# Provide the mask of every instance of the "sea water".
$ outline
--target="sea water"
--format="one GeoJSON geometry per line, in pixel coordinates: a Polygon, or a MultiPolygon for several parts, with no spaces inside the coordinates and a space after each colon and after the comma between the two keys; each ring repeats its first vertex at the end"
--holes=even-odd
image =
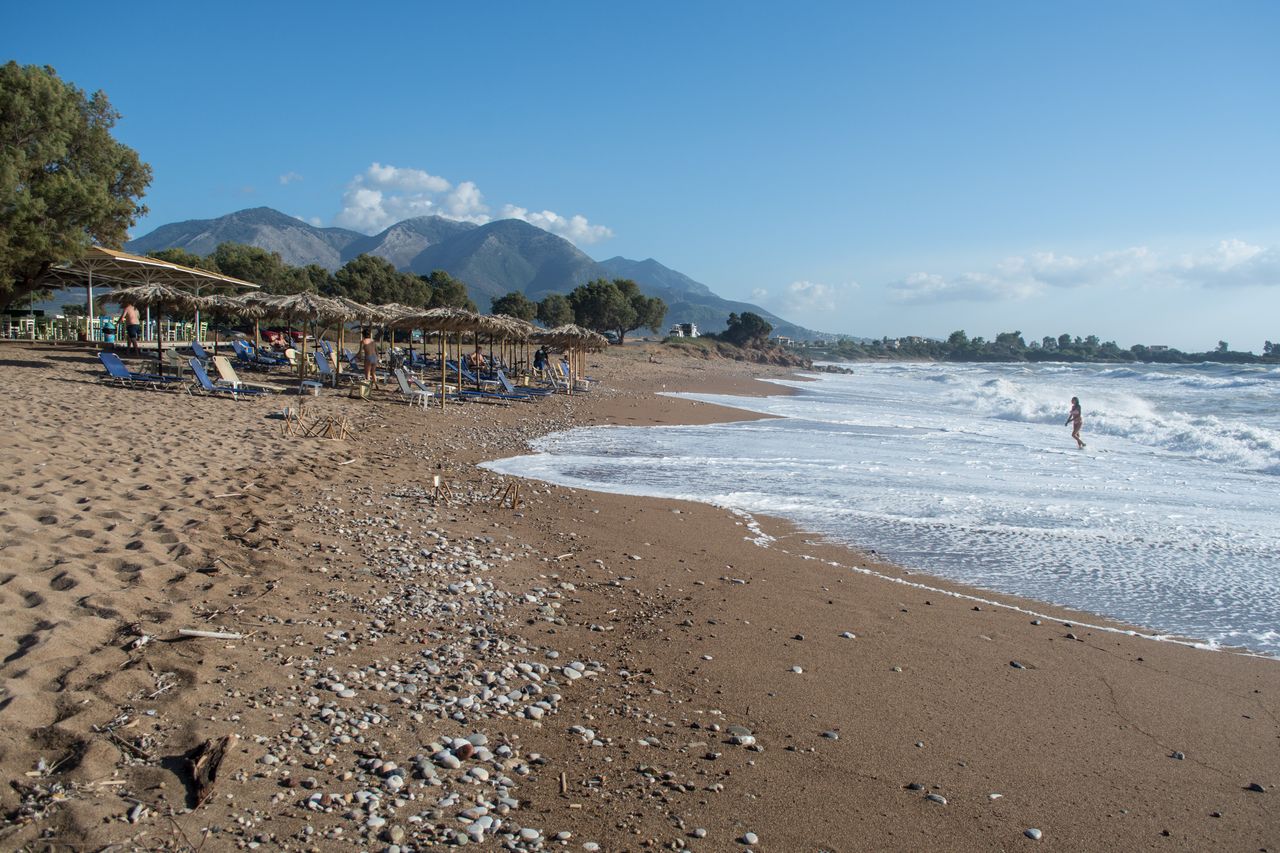
{"type": "Polygon", "coordinates": [[[854,365],[852,374],[782,382],[796,393],[758,398],[695,394],[676,395],[777,416],[771,419],[700,426],[579,428],[545,437],[535,444],[535,454],[489,464],[496,471],[594,490],[695,500],[743,511],[783,517],[832,541],[876,551],[908,569],[1103,615],[1164,634],[1280,656],[1280,368],[1260,366],[901,364],[854,365]],[[1086,449],[1078,450],[1065,423],[1072,395],[1082,400],[1086,449]]]}

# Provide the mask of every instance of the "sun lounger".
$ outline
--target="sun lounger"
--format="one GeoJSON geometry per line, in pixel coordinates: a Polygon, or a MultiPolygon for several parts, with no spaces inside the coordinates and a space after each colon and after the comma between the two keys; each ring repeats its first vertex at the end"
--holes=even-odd
{"type": "Polygon", "coordinates": [[[430,400],[434,397],[435,393],[420,386],[416,387],[410,383],[409,378],[404,369],[398,368],[392,371],[402,396],[410,405],[420,405],[425,409],[430,400]]]}
{"type": "Polygon", "coordinates": [[[224,356],[212,356],[211,361],[220,381],[216,384],[229,386],[233,388],[259,389],[265,392],[274,392],[279,393],[282,389],[278,386],[261,383],[245,382],[237,374],[229,359],[224,356]]]}
{"type": "Polygon", "coordinates": [[[503,370],[500,369],[496,371],[496,376],[504,392],[510,395],[520,395],[533,398],[547,396],[554,394],[556,390],[549,388],[537,388],[529,386],[515,386],[505,374],[503,370]]]}
{"type": "Polygon", "coordinates": [[[446,363],[446,370],[449,374],[456,375],[461,375],[465,381],[470,383],[480,389],[487,389],[495,390],[499,388],[500,384],[497,380],[487,379],[483,379],[471,371],[465,364],[460,365],[456,362],[450,361],[446,363]]]}
{"type": "Polygon", "coordinates": [[[289,363],[286,358],[264,353],[251,346],[247,341],[233,340],[232,345],[236,358],[246,366],[253,368],[260,369],[276,366],[283,366],[289,363]]]}
{"type": "Polygon", "coordinates": [[[99,352],[98,356],[106,371],[106,375],[102,380],[126,387],[139,387],[155,389],[161,389],[172,388],[182,382],[179,378],[151,374],[135,373],[131,372],[116,354],[109,352],[99,352]]]}
{"type": "Polygon", "coordinates": [[[195,382],[190,389],[192,393],[203,393],[217,395],[228,395],[235,399],[247,398],[259,396],[266,392],[264,390],[244,387],[234,387],[227,385],[213,383],[199,360],[193,357],[189,361],[189,365],[195,378],[195,382]]]}
{"type": "Polygon", "coordinates": [[[580,377],[575,381],[572,376],[567,362],[559,362],[562,377],[567,384],[572,383],[575,391],[591,391],[591,384],[598,381],[591,377],[580,377]]]}

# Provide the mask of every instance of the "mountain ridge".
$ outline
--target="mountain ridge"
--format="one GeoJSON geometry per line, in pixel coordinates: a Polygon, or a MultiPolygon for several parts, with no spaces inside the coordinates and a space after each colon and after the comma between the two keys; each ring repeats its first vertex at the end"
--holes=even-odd
{"type": "Polygon", "coordinates": [[[189,220],[163,225],[125,244],[125,250],[141,254],[168,248],[182,248],[202,256],[212,253],[220,242],[240,242],[280,254],[283,261],[295,267],[314,263],[332,271],[365,252],[386,259],[399,269],[425,275],[439,268],[467,284],[471,297],[483,311],[492,299],[517,290],[536,302],[555,292],[566,294],[578,285],[597,278],[630,278],[648,295],[661,297],[668,306],[665,324],[696,323],[703,332],[724,330],[729,313],[755,312],[771,323],[776,333],[796,337],[813,337],[818,334],[789,322],[757,306],[720,297],[711,288],[650,258],[640,261],[617,257],[598,262],[563,238],[518,219],[495,220],[481,225],[433,216],[414,217],[397,223],[372,236],[337,227],[321,228],[265,206],[237,211],[215,219],[189,220]]]}

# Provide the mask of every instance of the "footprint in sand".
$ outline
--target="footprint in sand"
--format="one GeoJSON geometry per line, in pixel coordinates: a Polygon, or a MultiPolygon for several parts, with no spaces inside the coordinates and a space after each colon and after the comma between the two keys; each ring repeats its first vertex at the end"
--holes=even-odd
{"type": "Polygon", "coordinates": [[[145,546],[141,540],[133,540],[125,545],[125,549],[131,551],[136,551],[140,550],[145,546]]]}
{"type": "Polygon", "coordinates": [[[37,521],[42,524],[47,525],[54,525],[58,523],[58,518],[56,515],[46,514],[38,517],[37,521]]]}
{"type": "Polygon", "coordinates": [[[57,574],[50,581],[50,587],[57,591],[65,591],[73,588],[78,585],[78,581],[65,571],[57,574]]]}
{"type": "Polygon", "coordinates": [[[29,608],[36,607],[44,603],[45,599],[39,592],[30,591],[23,594],[23,602],[25,607],[29,608]]]}

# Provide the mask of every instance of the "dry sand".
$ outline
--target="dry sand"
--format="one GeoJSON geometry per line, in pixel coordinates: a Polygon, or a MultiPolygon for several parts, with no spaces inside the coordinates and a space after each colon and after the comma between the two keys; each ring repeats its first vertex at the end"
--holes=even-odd
{"type": "Polygon", "coordinates": [[[271,414],[297,397],[238,402],[101,386],[92,352],[11,345],[0,349],[0,389],[6,401],[0,492],[0,761],[0,849],[425,849],[474,837],[492,849],[742,849],[748,832],[759,850],[1280,850],[1280,663],[1087,628],[1107,621],[1003,596],[974,594],[1042,615],[962,597],[973,592],[824,544],[773,519],[756,519],[769,541],[738,517],[711,507],[522,483],[516,510],[492,500],[510,483],[475,463],[523,451],[532,437],[577,424],[739,420],[743,413],[654,395],[656,389],[765,393],[771,368],[670,357],[651,365],[639,346],[592,356],[588,364],[603,386],[592,393],[504,407],[472,404],[422,412],[383,395],[369,403],[330,393],[307,403],[311,412],[348,416],[358,436],[345,442],[283,436],[271,414]],[[196,808],[188,760],[203,743],[236,734],[207,802],[196,808]],[[180,628],[242,633],[244,640],[177,639],[180,628]],[[433,476],[451,486],[453,501],[433,501],[433,476]],[[928,588],[854,572],[860,566],[928,588]]]}

